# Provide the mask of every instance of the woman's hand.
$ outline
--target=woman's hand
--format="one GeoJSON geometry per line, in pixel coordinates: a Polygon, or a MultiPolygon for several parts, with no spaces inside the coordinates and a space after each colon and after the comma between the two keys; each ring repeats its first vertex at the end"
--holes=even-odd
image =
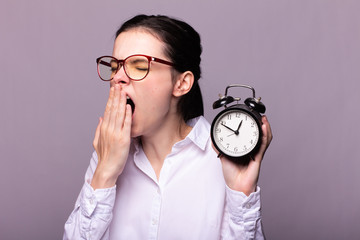
{"type": "Polygon", "coordinates": [[[262,131],[263,133],[261,145],[258,151],[249,162],[248,164],[237,164],[223,156],[220,157],[222,164],[224,177],[228,187],[234,190],[244,192],[247,196],[256,190],[256,188],[259,176],[261,163],[266,150],[268,147],[272,139],[272,132],[269,123],[265,115],[262,118],[262,131]]]}
{"type": "Polygon", "coordinates": [[[131,137],[130,139],[131,130],[132,112],[130,106],[126,105],[126,94],[121,89],[119,84],[116,84],[110,88],[110,92],[104,115],[104,118],[100,118],[96,131],[93,143],[95,149],[98,157],[98,164],[92,180],[91,185],[94,189],[103,188],[108,188],[114,186],[118,177],[123,171],[129,152],[131,137]]]}

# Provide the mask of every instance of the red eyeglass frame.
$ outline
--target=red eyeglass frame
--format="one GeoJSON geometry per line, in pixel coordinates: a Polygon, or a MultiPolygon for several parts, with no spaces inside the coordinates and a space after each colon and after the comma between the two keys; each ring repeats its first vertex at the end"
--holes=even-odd
{"type": "MultiPolygon", "coordinates": [[[[175,65],[171,62],[158,58],[142,54],[133,54],[135,55],[131,55],[122,60],[118,60],[118,59],[112,56],[107,56],[107,55],[99,57],[96,60],[97,66],[97,70],[99,78],[104,81],[111,81],[113,78],[106,80],[101,77],[99,67],[99,63],[101,58],[108,57],[113,59],[117,62],[118,66],[118,69],[116,70],[116,74],[122,66],[124,66],[124,63],[127,59],[136,56],[142,56],[147,58],[148,60],[148,70],[146,74],[143,78],[139,79],[134,79],[129,76],[125,68],[126,67],[124,67],[124,71],[128,78],[134,81],[138,81],[142,80],[147,76],[150,71],[150,65],[151,61],[157,62],[171,66],[173,66],[175,65]]],[[[107,63],[105,62],[101,64],[107,65],[107,63]]]]}

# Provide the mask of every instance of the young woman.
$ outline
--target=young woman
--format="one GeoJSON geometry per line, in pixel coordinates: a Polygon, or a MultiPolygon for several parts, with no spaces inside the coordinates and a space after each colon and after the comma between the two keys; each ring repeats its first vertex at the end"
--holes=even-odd
{"type": "Polygon", "coordinates": [[[260,207],[260,189],[257,185],[262,158],[273,137],[267,119],[263,117],[263,133],[262,144],[258,152],[247,166],[237,165],[223,157],[217,159],[217,154],[212,147],[209,124],[203,116],[203,105],[198,81],[200,77],[201,44],[199,35],[192,27],[181,21],[164,16],[153,16],[139,15],[124,23],[117,32],[112,55],[97,58],[99,76],[102,80],[110,81],[110,92],[104,115],[100,120],[96,131],[93,143],[95,149],[85,176],[85,183],[76,202],[75,207],[65,225],[64,239],[187,239],[262,239],[260,207]]]}

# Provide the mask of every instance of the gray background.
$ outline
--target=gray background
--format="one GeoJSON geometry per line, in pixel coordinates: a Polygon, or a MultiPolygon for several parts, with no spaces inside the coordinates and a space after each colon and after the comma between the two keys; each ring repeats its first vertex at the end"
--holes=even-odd
{"type": "MultiPolygon", "coordinates": [[[[0,90],[0,239],[61,239],[63,225],[71,211],[82,184],[84,174],[92,152],[92,141],[98,118],[102,115],[108,92],[108,86],[97,78],[95,58],[101,55],[111,54],[114,32],[123,21],[138,13],[160,13],[180,18],[190,23],[202,35],[203,47],[202,63],[203,75],[201,82],[205,104],[206,117],[210,122],[217,112],[211,109],[212,104],[229,83],[243,83],[253,85],[267,107],[267,115],[272,125],[274,140],[264,160],[260,180],[262,189],[263,223],[268,239],[360,239],[359,142],[359,114],[360,36],[360,3],[356,1],[285,0],[167,1],[69,1],[9,1],[0,2],[0,77],[1,81],[0,90]]],[[[250,92],[245,91],[242,96],[247,97],[250,92]]]]}

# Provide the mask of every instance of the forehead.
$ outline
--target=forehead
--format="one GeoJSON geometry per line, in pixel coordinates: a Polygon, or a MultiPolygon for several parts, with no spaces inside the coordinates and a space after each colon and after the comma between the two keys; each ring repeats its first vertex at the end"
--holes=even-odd
{"type": "Polygon", "coordinates": [[[113,56],[119,59],[123,59],[131,55],[138,54],[143,54],[155,57],[162,58],[166,58],[164,52],[164,47],[165,47],[164,43],[157,38],[152,34],[145,30],[141,29],[134,29],[120,33],[116,39],[115,39],[113,51],[113,56]]]}

